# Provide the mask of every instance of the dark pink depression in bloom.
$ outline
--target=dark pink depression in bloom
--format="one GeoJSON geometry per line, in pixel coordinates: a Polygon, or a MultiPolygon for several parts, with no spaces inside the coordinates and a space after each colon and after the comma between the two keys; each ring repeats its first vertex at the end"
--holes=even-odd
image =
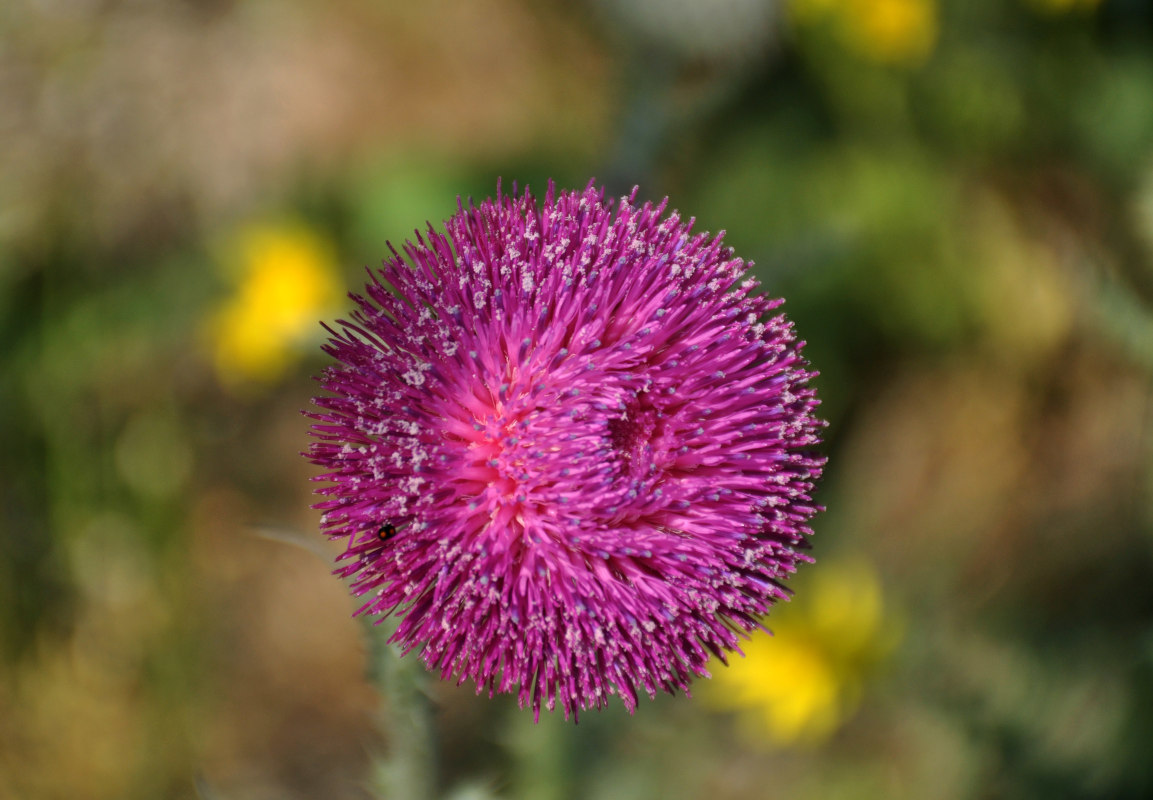
{"type": "Polygon", "coordinates": [[[337,574],[351,578],[353,592],[368,599],[357,613],[402,615],[394,640],[446,678],[473,679],[479,692],[517,692],[521,705],[562,707],[566,717],[619,696],[631,712],[643,692],[687,690],[693,676],[705,676],[709,654],[723,658],[786,591],[781,583],[806,556],[807,522],[817,510],[809,497],[824,461],[810,452],[821,428],[809,372],[790,324],[718,237],[694,233],[676,212],[624,197],[616,208],[591,184],[583,191],[557,193],[551,184],[541,207],[527,191],[458,210],[441,235],[432,228],[403,247],[412,267],[395,252],[373,276],[349,321],[341,321],[325,350],[341,363],[324,372],[309,457],[323,469],[322,530],[346,544],[337,574]]]}

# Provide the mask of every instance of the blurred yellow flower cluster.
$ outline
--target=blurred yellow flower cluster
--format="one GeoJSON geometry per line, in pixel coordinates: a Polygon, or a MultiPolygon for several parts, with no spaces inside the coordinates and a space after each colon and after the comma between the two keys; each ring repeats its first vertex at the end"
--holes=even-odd
{"type": "Polygon", "coordinates": [[[826,23],[831,24],[844,44],[860,55],[875,62],[891,64],[917,64],[923,62],[932,52],[938,36],[938,8],[936,0],[790,0],[789,6],[793,19],[800,25],[826,23]]]}
{"type": "Polygon", "coordinates": [[[318,321],[335,307],[343,294],[333,246],[315,231],[299,223],[255,224],[241,230],[225,258],[237,284],[234,292],[209,322],[215,368],[223,381],[230,384],[248,381],[267,382],[277,379],[296,357],[300,343],[319,330],[318,321]]]}
{"type": "Polygon", "coordinates": [[[728,666],[713,664],[713,680],[702,687],[703,702],[720,711],[737,711],[741,732],[754,746],[817,746],[829,738],[856,710],[864,682],[871,670],[893,649],[900,637],[900,625],[884,609],[879,579],[874,569],[864,560],[857,559],[823,564],[801,583],[795,606],[778,606],[770,621],[775,635],[755,634],[743,647],[745,658],[734,657],[728,666]]]}

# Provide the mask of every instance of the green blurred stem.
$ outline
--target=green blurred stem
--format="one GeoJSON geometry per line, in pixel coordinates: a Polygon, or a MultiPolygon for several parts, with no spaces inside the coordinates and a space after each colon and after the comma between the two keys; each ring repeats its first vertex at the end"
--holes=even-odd
{"type": "Polygon", "coordinates": [[[415,653],[401,659],[399,647],[387,643],[388,638],[395,632],[398,621],[392,617],[378,625],[366,618],[364,622],[369,656],[368,673],[381,693],[382,705],[378,715],[378,724],[387,739],[386,755],[376,760],[373,771],[373,781],[379,796],[388,800],[432,800],[436,797],[437,753],[433,708],[428,689],[429,675],[415,653]]]}
{"type": "Polygon", "coordinates": [[[573,723],[562,718],[559,713],[542,715],[539,724],[535,723],[530,709],[513,709],[511,717],[505,727],[508,747],[513,756],[513,781],[511,797],[517,800],[567,800],[575,795],[573,755],[569,748],[573,738],[569,733],[573,723]]]}

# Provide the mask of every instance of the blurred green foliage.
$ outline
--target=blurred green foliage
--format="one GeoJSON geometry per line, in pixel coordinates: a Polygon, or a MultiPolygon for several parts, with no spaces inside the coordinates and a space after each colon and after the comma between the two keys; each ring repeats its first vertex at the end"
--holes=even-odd
{"type": "MultiPolygon", "coordinates": [[[[336,255],[313,271],[354,290],[393,244],[502,184],[582,186],[596,174],[618,195],[639,183],[643,200],[665,195],[702,229],[722,230],[807,338],[831,432],[814,555],[869,565],[884,598],[878,631],[900,627],[900,641],[862,668],[836,672],[844,712],[817,737],[749,736],[749,713],[774,718],[772,691],[718,703],[662,698],[629,717],[616,707],[572,725],[436,683],[437,787],[446,797],[595,798],[1146,798],[1153,788],[1153,314],[1153,6],[1142,0],[624,0],[563,5],[523,0],[414,4],[378,0],[107,3],[13,1],[0,10],[0,727],[0,798],[367,798],[374,754],[389,752],[351,603],[317,549],[301,410],[314,390],[322,330],[274,341],[278,369],[222,375],[211,322],[243,294],[247,272],[229,271],[227,245],[276,220],[289,220],[336,255]]],[[[803,570],[774,640],[751,644],[745,675],[816,692],[811,674],[772,656],[826,636],[803,570]]],[[[315,292],[300,290],[298,315],[331,316],[315,292]]]]}

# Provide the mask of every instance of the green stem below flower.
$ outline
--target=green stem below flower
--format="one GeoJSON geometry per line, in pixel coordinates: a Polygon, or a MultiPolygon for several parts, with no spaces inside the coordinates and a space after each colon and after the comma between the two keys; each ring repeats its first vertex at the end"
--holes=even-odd
{"type": "Polygon", "coordinates": [[[378,625],[365,617],[365,625],[369,659],[368,668],[369,677],[380,691],[382,703],[378,716],[378,725],[386,737],[387,749],[385,756],[376,758],[373,768],[373,784],[380,797],[390,800],[401,797],[405,800],[433,800],[437,795],[437,749],[433,710],[428,688],[429,676],[416,654],[401,659],[399,648],[386,640],[395,632],[398,621],[392,617],[378,625]]]}

